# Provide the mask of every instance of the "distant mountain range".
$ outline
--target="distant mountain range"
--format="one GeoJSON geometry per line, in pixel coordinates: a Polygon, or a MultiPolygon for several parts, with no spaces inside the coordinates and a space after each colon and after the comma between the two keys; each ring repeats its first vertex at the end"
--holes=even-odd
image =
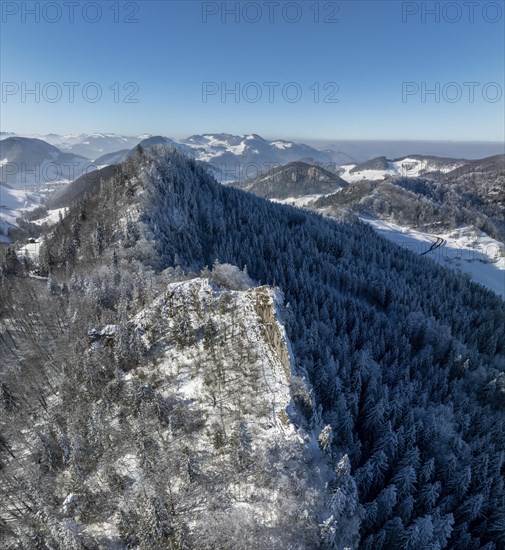
{"type": "Polygon", "coordinates": [[[398,159],[390,160],[383,156],[358,164],[342,165],[337,174],[328,172],[315,165],[300,162],[287,164],[259,177],[237,184],[240,188],[269,199],[292,199],[294,204],[301,204],[293,199],[308,198],[318,199],[309,206],[335,214],[343,208],[387,218],[391,217],[412,227],[422,227],[428,230],[433,224],[446,228],[463,223],[472,224],[505,242],[505,155],[498,155],[478,160],[457,159],[418,155],[409,155],[398,159]]]}
{"type": "Polygon", "coordinates": [[[351,162],[355,162],[353,158],[342,152],[330,150],[321,151],[307,145],[284,140],[267,140],[256,134],[238,136],[227,134],[205,134],[191,136],[182,142],[193,150],[196,159],[207,162],[212,165],[216,179],[221,182],[242,181],[258,176],[277,166],[296,161],[303,161],[318,164],[330,168],[351,162]]]}
{"type": "Polygon", "coordinates": [[[71,181],[80,175],[90,162],[87,158],[70,152],[64,152],[42,140],[33,138],[25,138],[17,137],[8,137],[0,141],[0,182],[7,183],[19,188],[31,187],[48,182],[65,181],[71,181]]]}
{"type": "MultiPolygon", "coordinates": [[[[504,153],[504,144],[499,142],[417,141],[363,140],[321,140],[291,138],[291,142],[298,143],[303,142],[306,146],[321,152],[329,152],[330,156],[338,152],[343,156],[337,160],[337,164],[361,163],[383,155],[390,159],[401,158],[413,152],[428,156],[433,155],[451,158],[478,159],[504,153]]],[[[144,134],[133,136],[129,136],[103,132],[60,135],[54,133],[33,135],[21,134],[16,134],[12,132],[0,132],[0,139],[17,135],[25,137],[33,137],[44,140],[64,151],[81,155],[92,160],[96,160],[103,155],[133,148],[137,144],[152,135],[144,134]]],[[[199,141],[205,146],[206,137],[213,136],[231,136],[224,133],[210,133],[178,140],[174,140],[182,143],[195,144],[199,141]]],[[[288,162],[301,159],[285,159],[284,163],[288,162]]],[[[232,136],[240,140],[240,136],[232,136]]]]}
{"type": "Polygon", "coordinates": [[[369,223],[383,236],[419,253],[426,252],[432,243],[443,245],[433,259],[453,268],[462,270],[501,296],[505,295],[505,155],[498,155],[477,160],[456,159],[422,155],[410,155],[391,160],[383,155],[362,163],[340,166],[339,175],[327,171],[316,165],[300,162],[289,163],[245,182],[235,182],[234,186],[268,199],[316,211],[331,217],[347,220],[360,219],[369,223]]]}
{"type": "Polygon", "coordinates": [[[117,164],[126,160],[134,156],[138,146],[145,148],[155,145],[164,145],[173,147],[193,157],[193,152],[191,148],[184,145],[170,138],[162,136],[150,136],[140,141],[135,147],[128,149],[124,149],[116,152],[103,155],[95,159],[95,164],[100,167],[111,164],[117,164]]]}
{"type": "Polygon", "coordinates": [[[91,134],[68,135],[64,136],[56,134],[51,134],[35,136],[57,147],[62,151],[69,152],[83,156],[91,160],[94,160],[105,154],[116,152],[122,149],[131,149],[149,135],[131,136],[126,136],[107,133],[93,133],[91,134]]]}
{"type": "Polygon", "coordinates": [[[317,149],[328,149],[342,151],[353,157],[359,163],[384,155],[389,159],[400,158],[415,152],[420,155],[430,156],[432,155],[450,158],[481,159],[505,152],[505,146],[503,142],[491,141],[452,141],[420,140],[321,140],[305,140],[307,144],[317,149]]]}
{"type": "MultiPolygon", "coordinates": [[[[321,151],[306,145],[284,140],[269,141],[256,134],[244,135],[240,136],[222,133],[214,134],[194,135],[179,142],[167,137],[159,136],[151,136],[139,142],[140,146],[144,148],[154,145],[168,145],[176,148],[187,155],[207,164],[212,175],[219,181],[225,183],[236,181],[243,181],[260,175],[276,167],[295,161],[304,161],[318,164],[334,169],[344,163],[355,162],[353,158],[343,153],[329,150],[321,151]]],[[[135,148],[128,151],[121,151],[113,154],[101,156],[95,160],[97,165],[104,165],[125,160],[134,154],[135,148]]]]}
{"type": "MultiPolygon", "coordinates": [[[[168,137],[143,135],[134,137],[120,136],[112,134],[81,134],[77,136],[61,136],[54,133],[36,137],[21,137],[5,133],[0,138],[1,151],[0,160],[3,164],[17,162],[30,167],[37,163],[41,164],[91,161],[98,167],[122,162],[133,155],[138,144],[144,148],[154,145],[169,145],[207,165],[208,169],[219,182],[244,181],[266,172],[277,166],[296,161],[304,161],[321,165],[332,170],[343,164],[356,163],[354,159],[345,153],[329,150],[321,151],[307,145],[284,140],[267,140],[256,134],[238,136],[224,133],[197,135],[178,141],[168,137]],[[16,149],[15,160],[11,154],[11,149],[16,149]]],[[[25,184],[4,170],[1,181],[7,181],[13,184],[25,184]]],[[[44,179],[54,181],[53,174],[46,178],[43,172],[28,184],[44,183],[44,179]]],[[[81,174],[76,172],[75,178],[81,174]]]]}
{"type": "MultiPolygon", "coordinates": [[[[376,185],[377,182],[386,181],[393,186],[435,202],[442,208],[440,223],[447,224],[452,217],[461,218],[464,211],[472,208],[491,218],[496,227],[490,232],[505,241],[505,154],[474,160],[456,159],[417,155],[411,155],[394,160],[389,160],[384,157],[379,157],[358,165],[341,166],[340,177],[351,184],[355,184],[333,200],[343,204],[355,203],[358,196],[360,201],[371,194],[370,189],[375,189],[374,194],[382,193],[386,187],[376,185]],[[457,209],[448,218],[446,210],[451,208],[457,209]],[[364,182],[373,182],[372,187],[364,182]]],[[[395,212],[404,212],[405,208],[394,208],[395,212]]]]}
{"type": "MultiPolygon", "coordinates": [[[[443,235],[447,240],[449,233],[465,228],[465,234],[495,240],[488,248],[497,251],[505,240],[505,154],[475,160],[414,154],[391,159],[384,155],[359,163],[345,156],[333,151],[319,151],[306,145],[283,140],[269,141],[255,134],[236,136],[228,134],[203,134],[179,141],[163,136],[150,136],[140,140],[135,146],[104,154],[92,163],[83,157],[66,152],[36,138],[4,137],[0,142],[0,180],[11,185],[3,188],[2,216],[4,233],[7,239],[10,227],[16,227],[16,221],[23,209],[35,208],[34,195],[19,195],[18,190],[33,190],[40,174],[51,174],[50,168],[61,165],[76,166],[75,181],[53,190],[41,190],[47,197],[48,191],[52,194],[45,202],[48,209],[67,207],[99,188],[100,182],[116,172],[116,166],[125,160],[134,159],[137,152],[155,146],[172,147],[193,158],[219,181],[268,199],[313,209],[336,218],[358,217],[381,220],[385,223],[398,225],[398,232],[412,231],[424,232],[426,240],[432,235],[443,235]],[[22,182],[12,171],[12,165],[26,167],[29,178],[22,182]]],[[[498,256],[492,251],[489,262],[498,256]]],[[[455,246],[459,246],[460,240],[456,239],[455,246]]]]}
{"type": "MultiPolygon", "coordinates": [[[[416,251],[425,251],[438,236],[444,244],[436,259],[445,265],[468,272],[472,277],[504,297],[505,248],[505,154],[478,160],[467,160],[418,155],[409,155],[402,158],[390,160],[383,156],[357,165],[353,164],[340,167],[341,175],[317,165],[299,160],[271,168],[259,176],[243,181],[228,182],[233,186],[270,200],[307,208],[338,219],[361,219],[370,223],[385,237],[416,251]]],[[[49,209],[68,207],[93,191],[119,167],[110,165],[100,170],[84,175],[55,194],[48,202],[49,209]]],[[[175,146],[166,138],[154,138],[141,145],[147,153],[147,144],[175,146]]],[[[125,156],[135,161],[134,150],[125,156]]],[[[199,161],[208,169],[209,164],[199,161]]]]}

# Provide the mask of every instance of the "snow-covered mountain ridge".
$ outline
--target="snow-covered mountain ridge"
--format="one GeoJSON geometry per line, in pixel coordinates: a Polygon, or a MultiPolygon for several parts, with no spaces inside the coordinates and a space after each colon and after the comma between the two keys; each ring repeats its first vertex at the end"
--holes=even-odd
{"type": "Polygon", "coordinates": [[[340,177],[349,183],[365,180],[382,180],[388,177],[393,177],[397,176],[406,177],[418,177],[425,174],[435,172],[439,172],[443,174],[448,173],[468,163],[468,161],[463,159],[448,159],[418,155],[410,155],[396,160],[389,160],[384,157],[379,157],[360,164],[350,164],[341,166],[341,170],[340,177]]]}
{"type": "MultiPolygon", "coordinates": [[[[171,146],[207,165],[209,170],[218,181],[224,183],[239,181],[244,181],[270,171],[277,166],[296,161],[308,161],[324,166],[333,171],[342,164],[354,161],[351,157],[343,153],[329,150],[321,151],[307,145],[284,140],[267,140],[256,134],[234,135],[221,133],[215,134],[194,135],[182,140],[175,140],[171,138],[162,136],[153,136],[141,141],[138,145],[144,148],[156,145],[164,145],[171,146]]],[[[96,165],[104,166],[112,162],[120,162],[132,157],[135,153],[135,148],[117,155],[104,155],[96,159],[96,165]]]]}
{"type": "Polygon", "coordinates": [[[172,148],[157,146],[142,150],[111,173],[44,234],[37,262],[19,262],[10,248],[3,263],[2,320],[6,328],[0,346],[7,363],[1,372],[3,413],[0,420],[5,439],[0,458],[9,486],[0,486],[0,519],[8,521],[8,530],[0,533],[0,547],[37,539],[56,548],[100,547],[225,549],[320,548],[445,548],[489,545],[502,536],[503,439],[504,335],[503,301],[488,290],[380,238],[368,224],[336,222],[313,213],[277,204],[214,181],[202,165],[172,148]],[[271,288],[280,286],[290,304],[284,309],[271,288]],[[279,326],[283,325],[293,349],[292,357],[279,326]],[[36,323],[38,330],[28,340],[26,327],[36,323]]]}

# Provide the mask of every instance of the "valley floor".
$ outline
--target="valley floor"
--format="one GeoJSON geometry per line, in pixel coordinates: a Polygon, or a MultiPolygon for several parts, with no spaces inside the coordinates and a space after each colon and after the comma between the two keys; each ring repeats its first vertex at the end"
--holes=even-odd
{"type": "Polygon", "coordinates": [[[467,274],[476,282],[485,286],[500,296],[505,299],[505,264],[504,245],[498,241],[473,228],[463,227],[447,232],[434,234],[420,231],[376,218],[360,216],[361,220],[371,225],[379,234],[392,241],[419,254],[426,253],[438,236],[444,240],[444,244],[426,255],[442,265],[447,266],[467,274]]]}

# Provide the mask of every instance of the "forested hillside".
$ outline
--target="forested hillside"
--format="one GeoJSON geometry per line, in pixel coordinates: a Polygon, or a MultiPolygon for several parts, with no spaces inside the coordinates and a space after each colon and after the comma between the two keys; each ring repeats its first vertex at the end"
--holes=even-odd
{"type": "MultiPolygon", "coordinates": [[[[343,211],[350,209],[354,212],[368,214],[413,228],[429,231],[444,231],[470,225],[501,241],[505,241],[505,194],[505,155],[491,157],[474,161],[459,161],[460,167],[445,173],[441,171],[427,172],[417,176],[390,176],[373,180],[366,179],[352,182],[342,190],[319,198],[311,203],[311,208],[332,215],[341,216],[343,211]]],[[[377,168],[377,161],[384,162],[384,156],[369,163],[370,167],[377,168]]]]}
{"type": "MultiPolygon", "coordinates": [[[[362,548],[371,549],[472,548],[500,549],[505,543],[504,453],[505,343],[504,303],[487,289],[379,238],[370,227],[360,223],[339,223],[217,184],[201,167],[175,150],[155,147],[140,151],[94,193],[79,200],[48,236],[40,252],[38,276],[48,276],[46,295],[36,300],[34,286],[46,283],[23,275],[33,267],[20,265],[11,253],[4,260],[3,346],[10,359],[2,374],[4,483],[16,496],[2,510],[4,539],[13,547],[65,548],[83,545],[86,537],[105,538],[113,522],[120,542],[135,548],[252,548],[362,548]],[[242,519],[247,530],[228,533],[218,519],[237,506],[219,497],[214,515],[199,500],[195,487],[211,492],[207,475],[215,455],[200,455],[198,415],[189,415],[175,371],[186,375],[200,363],[214,369],[221,363],[193,351],[195,330],[203,330],[214,297],[199,314],[201,300],[191,298],[176,319],[169,313],[152,315],[155,300],[173,284],[206,272],[216,261],[243,269],[241,277],[232,269],[234,290],[214,292],[236,297],[235,307],[212,320],[227,327],[236,314],[238,341],[226,335],[222,358],[238,353],[240,383],[229,399],[255,382],[255,350],[262,349],[261,341],[242,345],[240,325],[253,321],[246,313],[250,280],[282,289],[287,307],[282,317],[292,349],[292,422],[307,434],[306,447],[280,435],[276,463],[292,469],[287,454],[301,470],[294,476],[302,485],[294,485],[274,472],[266,482],[258,464],[242,483],[269,488],[257,496],[279,519],[267,520],[251,505],[242,519]],[[148,487],[113,464],[112,453],[123,455],[134,440],[148,487]],[[151,435],[168,423],[179,445],[189,447],[188,455],[174,451],[176,466],[164,457],[158,470],[158,455],[168,443],[151,435]],[[182,346],[184,358],[169,361],[174,370],[154,369],[169,346],[182,346]],[[76,496],[79,513],[57,501],[56,483],[76,496]],[[137,321],[141,312],[157,326],[147,343],[137,321]],[[46,328],[30,343],[19,338],[31,323],[46,328]],[[118,520],[103,520],[107,509],[119,510],[118,520]],[[128,494],[125,507],[108,502],[128,494]],[[175,487],[165,481],[174,467],[175,487]],[[258,538],[241,539],[243,533],[257,533],[258,538]],[[283,496],[271,503],[272,492],[283,496]],[[195,486],[190,476],[202,476],[195,486]]],[[[239,478],[243,464],[232,461],[232,448],[247,448],[248,432],[237,416],[239,439],[226,435],[222,461],[232,469],[225,482],[239,478]]],[[[259,419],[256,435],[266,428],[267,414],[259,419]]],[[[219,449],[221,435],[214,433],[219,449]]]]}
{"type": "Polygon", "coordinates": [[[281,199],[294,198],[307,195],[328,194],[347,185],[347,183],[334,173],[321,167],[303,162],[293,162],[267,171],[267,173],[242,183],[235,183],[235,186],[261,197],[272,199],[281,199]]]}
{"type": "Polygon", "coordinates": [[[363,181],[352,183],[337,192],[316,199],[310,204],[309,208],[337,217],[347,210],[357,213],[370,215],[414,228],[431,232],[449,231],[462,226],[472,226],[501,241],[505,241],[505,227],[500,209],[491,204],[485,206],[477,197],[472,188],[472,194],[456,185],[450,187],[447,182],[438,182],[432,179],[420,178],[398,178],[384,181],[363,181]]]}

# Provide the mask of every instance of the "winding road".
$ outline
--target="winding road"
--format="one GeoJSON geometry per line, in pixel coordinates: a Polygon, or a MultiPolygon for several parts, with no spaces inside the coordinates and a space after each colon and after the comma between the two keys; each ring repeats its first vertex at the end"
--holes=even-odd
{"type": "Polygon", "coordinates": [[[424,255],[437,249],[443,245],[444,245],[446,241],[442,238],[438,237],[436,237],[437,241],[433,243],[429,249],[420,254],[420,256],[424,255]]]}

